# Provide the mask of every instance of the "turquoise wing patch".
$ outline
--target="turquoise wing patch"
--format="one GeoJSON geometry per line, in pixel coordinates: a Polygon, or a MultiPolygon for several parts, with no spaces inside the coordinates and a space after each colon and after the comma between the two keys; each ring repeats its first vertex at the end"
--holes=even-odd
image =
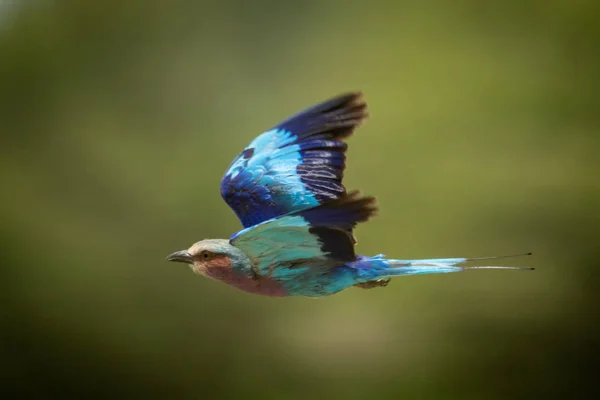
{"type": "Polygon", "coordinates": [[[352,237],[347,231],[334,227],[312,227],[302,216],[292,215],[271,220],[241,231],[230,240],[231,244],[243,251],[251,260],[254,272],[259,276],[268,277],[279,280],[294,279],[311,271],[316,272],[356,260],[352,237]]]}

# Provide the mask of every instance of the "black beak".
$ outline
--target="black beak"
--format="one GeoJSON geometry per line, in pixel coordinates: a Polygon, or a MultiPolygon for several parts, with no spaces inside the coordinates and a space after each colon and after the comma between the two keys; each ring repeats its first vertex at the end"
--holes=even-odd
{"type": "Polygon", "coordinates": [[[183,251],[178,251],[173,253],[168,256],[167,256],[166,260],[170,261],[186,263],[188,264],[192,264],[193,262],[192,256],[189,254],[187,250],[181,250],[183,251]]]}

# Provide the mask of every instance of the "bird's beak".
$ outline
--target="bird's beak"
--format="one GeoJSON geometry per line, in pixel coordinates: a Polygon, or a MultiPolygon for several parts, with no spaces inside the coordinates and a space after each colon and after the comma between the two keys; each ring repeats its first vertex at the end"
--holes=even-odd
{"type": "Polygon", "coordinates": [[[192,257],[187,250],[181,250],[183,251],[178,251],[173,253],[168,256],[167,256],[166,260],[170,261],[179,262],[190,264],[194,263],[192,257]]]}

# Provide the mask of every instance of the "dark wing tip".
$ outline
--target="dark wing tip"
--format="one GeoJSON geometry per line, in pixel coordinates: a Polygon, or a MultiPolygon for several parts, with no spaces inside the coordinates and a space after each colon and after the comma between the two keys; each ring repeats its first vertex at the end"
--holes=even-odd
{"type": "Polygon", "coordinates": [[[356,211],[359,218],[357,218],[356,222],[365,222],[372,217],[377,215],[379,209],[376,197],[372,196],[362,196],[359,190],[354,190],[334,201],[334,203],[337,202],[337,207],[347,208],[356,211]]]}
{"type": "Polygon", "coordinates": [[[366,105],[364,98],[364,93],[359,90],[355,91],[350,91],[340,95],[333,99],[338,99],[341,104],[346,104],[350,106],[355,106],[366,105]]]}
{"type": "Polygon", "coordinates": [[[313,227],[309,228],[309,232],[313,235],[317,237],[321,245],[321,250],[327,254],[330,258],[344,262],[355,261],[356,257],[354,250],[354,244],[352,236],[346,231],[338,228],[321,226],[323,227],[313,227]]]}
{"type": "Polygon", "coordinates": [[[348,230],[352,230],[358,223],[365,222],[377,213],[378,208],[376,202],[376,198],[371,196],[362,196],[357,190],[346,194],[337,199],[329,201],[317,207],[303,211],[300,214],[313,226],[330,226],[348,230]]]}
{"type": "Polygon", "coordinates": [[[339,136],[346,137],[352,134],[355,128],[363,123],[368,117],[367,105],[362,91],[357,91],[342,95],[332,100],[334,103],[337,99],[337,103],[330,111],[329,109],[327,114],[330,120],[330,124],[342,126],[350,127],[352,128],[339,136]]]}
{"type": "Polygon", "coordinates": [[[367,117],[367,104],[364,99],[362,91],[355,91],[342,94],[319,103],[298,113],[278,124],[278,127],[285,129],[293,133],[300,139],[302,139],[313,136],[324,135],[334,139],[342,139],[351,135],[356,127],[361,124],[367,117]]]}

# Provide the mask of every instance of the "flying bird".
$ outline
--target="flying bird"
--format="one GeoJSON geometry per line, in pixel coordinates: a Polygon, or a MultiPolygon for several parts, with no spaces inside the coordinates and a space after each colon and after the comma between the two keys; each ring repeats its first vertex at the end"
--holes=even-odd
{"type": "Polygon", "coordinates": [[[366,221],[377,212],[375,197],[362,195],[357,191],[347,191],[343,183],[347,145],[345,141],[367,117],[367,106],[360,92],[341,95],[311,107],[289,118],[255,138],[233,161],[222,179],[220,187],[222,197],[241,221],[243,228],[229,239],[210,239],[199,241],[187,249],[170,254],[166,260],[186,263],[198,274],[230,285],[247,292],[274,297],[293,296],[319,297],[333,294],[353,286],[366,289],[387,285],[392,277],[408,275],[457,272],[473,269],[495,268],[500,269],[533,269],[525,267],[495,266],[462,266],[464,262],[522,255],[476,258],[449,258],[408,260],[390,259],[381,254],[373,256],[355,254],[356,241],[353,231],[357,224],[366,221]]]}

